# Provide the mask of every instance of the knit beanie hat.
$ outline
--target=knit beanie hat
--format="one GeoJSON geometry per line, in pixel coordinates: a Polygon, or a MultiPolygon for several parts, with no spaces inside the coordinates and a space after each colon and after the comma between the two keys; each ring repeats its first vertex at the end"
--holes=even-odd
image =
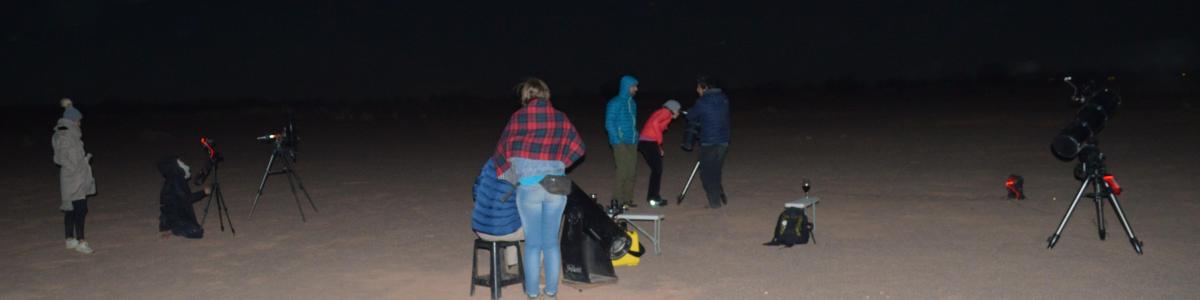
{"type": "Polygon", "coordinates": [[[673,99],[669,99],[663,106],[665,107],[674,113],[679,113],[681,106],[679,102],[673,99]]]}
{"type": "Polygon", "coordinates": [[[74,121],[80,121],[83,117],[82,113],[77,109],[73,106],[67,106],[64,111],[62,118],[74,121]]]}

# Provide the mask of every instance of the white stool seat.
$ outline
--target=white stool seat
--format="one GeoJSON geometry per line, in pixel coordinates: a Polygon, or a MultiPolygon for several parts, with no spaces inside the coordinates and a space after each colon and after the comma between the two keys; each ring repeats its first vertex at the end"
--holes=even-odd
{"type": "Polygon", "coordinates": [[[803,209],[814,205],[820,201],[819,197],[806,196],[795,200],[785,203],[785,208],[799,208],[803,209]]]}

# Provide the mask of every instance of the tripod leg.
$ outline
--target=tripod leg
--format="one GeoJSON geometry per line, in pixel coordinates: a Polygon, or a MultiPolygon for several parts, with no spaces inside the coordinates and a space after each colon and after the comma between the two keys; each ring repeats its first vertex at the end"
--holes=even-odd
{"type": "Polygon", "coordinates": [[[1053,249],[1060,237],[1062,232],[1076,207],[1080,199],[1083,195],[1084,190],[1087,188],[1088,184],[1093,178],[1089,177],[1084,180],[1084,181],[1079,190],[1070,207],[1064,216],[1054,234],[1048,238],[1048,249],[1053,249]]]}
{"type": "Polygon", "coordinates": [[[292,174],[293,170],[290,168],[290,164],[286,158],[284,158],[285,165],[289,166],[286,172],[288,175],[288,181],[290,188],[295,200],[300,214],[302,218],[302,222],[306,222],[306,218],[304,214],[300,200],[296,192],[296,188],[292,174]]]}
{"type": "Polygon", "coordinates": [[[223,195],[220,188],[219,183],[214,183],[212,193],[214,197],[218,203],[218,213],[219,217],[224,212],[224,218],[222,224],[227,221],[231,232],[234,235],[236,235],[236,231],[232,223],[232,219],[229,213],[228,206],[224,200],[223,195]]]}
{"type": "Polygon", "coordinates": [[[1099,180],[1096,180],[1095,185],[1093,197],[1096,206],[1097,222],[1098,228],[1098,232],[1100,240],[1106,240],[1106,228],[1105,221],[1103,215],[1103,200],[1100,195],[1099,180]]]}
{"type": "MultiPolygon", "coordinates": [[[[211,205],[214,197],[210,197],[207,201],[204,209],[204,213],[201,220],[201,226],[202,226],[206,223],[206,219],[211,205]]],[[[218,202],[218,215],[220,211],[220,205],[218,202]]]]}
{"type": "Polygon", "coordinates": [[[221,231],[224,231],[225,226],[224,226],[227,220],[230,222],[230,227],[232,232],[232,226],[231,219],[227,218],[228,211],[227,206],[223,200],[219,190],[219,186],[215,182],[213,190],[217,203],[219,221],[221,225],[220,227],[221,231]],[[224,211],[225,215],[222,214],[224,211]]]}
{"type": "Polygon", "coordinates": [[[697,172],[700,162],[701,161],[697,160],[691,173],[681,193],[677,198],[677,205],[681,203],[684,199],[689,188],[697,172]]]}
{"type": "MultiPolygon", "coordinates": [[[[217,205],[217,214],[219,219],[220,229],[223,232],[225,228],[224,223],[225,225],[225,218],[222,213],[225,205],[221,199],[216,199],[217,205]]],[[[210,196],[210,202],[220,194],[214,194],[210,196]]],[[[215,184],[214,185],[214,191],[216,191],[215,184]]]]}
{"type": "Polygon", "coordinates": [[[275,158],[279,155],[277,151],[273,151],[271,156],[269,160],[261,180],[260,185],[256,194],[255,198],[252,203],[252,207],[248,217],[252,217],[258,201],[262,194],[265,187],[266,182],[269,175],[274,162],[275,158]]]}
{"type": "Polygon", "coordinates": [[[285,162],[291,171],[289,172],[290,176],[294,177],[296,182],[303,193],[306,197],[314,211],[315,212],[319,212],[314,202],[304,186],[303,183],[291,162],[285,159],[285,162]]]}
{"type": "MultiPolygon", "coordinates": [[[[1143,243],[1135,237],[1135,235],[1129,224],[1116,196],[1109,191],[1108,197],[1118,218],[1129,238],[1131,244],[1135,251],[1140,255],[1143,253],[1142,247],[1143,243]]],[[[1107,183],[1105,183],[1105,188],[1109,190],[1107,183]]]]}

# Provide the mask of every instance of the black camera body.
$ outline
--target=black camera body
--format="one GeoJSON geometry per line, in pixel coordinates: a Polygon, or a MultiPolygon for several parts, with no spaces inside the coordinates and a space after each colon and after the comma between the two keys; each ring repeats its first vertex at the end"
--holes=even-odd
{"type": "Polygon", "coordinates": [[[293,122],[289,121],[289,123],[283,127],[279,133],[270,133],[257,137],[256,140],[265,143],[273,143],[281,147],[296,150],[300,139],[296,135],[293,122]]]}
{"type": "MultiPolygon", "coordinates": [[[[690,152],[694,149],[694,145],[698,142],[699,137],[700,125],[687,119],[683,133],[683,139],[681,145],[681,149],[685,151],[690,152]]],[[[681,114],[686,118],[688,115],[688,111],[683,111],[681,114]]]]}

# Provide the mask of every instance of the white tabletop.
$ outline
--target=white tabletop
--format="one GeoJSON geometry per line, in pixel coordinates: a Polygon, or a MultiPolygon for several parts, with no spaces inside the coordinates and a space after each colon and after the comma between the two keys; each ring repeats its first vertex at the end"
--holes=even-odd
{"type": "Polygon", "coordinates": [[[616,218],[632,220],[640,220],[651,221],[664,219],[664,215],[657,213],[623,213],[616,216],[616,218]]]}
{"type": "Polygon", "coordinates": [[[785,206],[786,207],[805,208],[813,205],[820,201],[820,197],[809,196],[805,196],[792,201],[786,203],[785,206]]]}

